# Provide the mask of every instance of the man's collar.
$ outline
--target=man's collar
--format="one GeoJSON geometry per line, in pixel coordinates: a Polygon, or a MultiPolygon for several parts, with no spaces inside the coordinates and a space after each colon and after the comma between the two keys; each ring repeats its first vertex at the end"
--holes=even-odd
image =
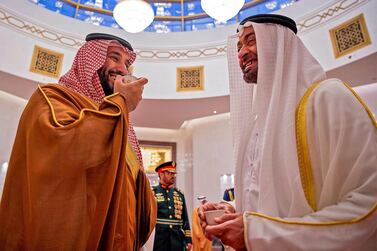
{"type": "Polygon", "coordinates": [[[173,184],[168,186],[161,183],[160,182],[160,186],[164,189],[169,189],[173,187],[175,185],[173,184]]]}

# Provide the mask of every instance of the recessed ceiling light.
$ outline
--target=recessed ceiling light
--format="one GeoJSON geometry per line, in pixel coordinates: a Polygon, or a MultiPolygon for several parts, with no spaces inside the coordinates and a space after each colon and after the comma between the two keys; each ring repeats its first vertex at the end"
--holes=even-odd
{"type": "Polygon", "coordinates": [[[137,33],[142,31],[149,26],[152,22],[154,18],[154,12],[150,4],[144,1],[140,0],[125,0],[118,3],[115,7],[113,13],[114,18],[121,27],[128,32],[133,33],[137,33]]]}
{"type": "Polygon", "coordinates": [[[245,2],[245,0],[201,0],[201,6],[204,11],[211,17],[221,22],[225,22],[230,19],[237,15],[243,6],[245,2]]]}

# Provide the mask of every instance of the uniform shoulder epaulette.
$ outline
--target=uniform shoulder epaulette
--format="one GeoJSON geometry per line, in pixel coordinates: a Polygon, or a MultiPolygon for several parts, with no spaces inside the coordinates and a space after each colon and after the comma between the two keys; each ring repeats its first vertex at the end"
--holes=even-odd
{"type": "Polygon", "coordinates": [[[175,187],[174,186],[174,190],[182,194],[184,193],[179,189],[180,188],[175,187]]]}

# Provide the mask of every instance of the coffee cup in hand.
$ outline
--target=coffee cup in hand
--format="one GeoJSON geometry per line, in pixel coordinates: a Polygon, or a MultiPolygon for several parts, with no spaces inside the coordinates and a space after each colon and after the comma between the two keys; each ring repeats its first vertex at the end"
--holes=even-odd
{"type": "Polygon", "coordinates": [[[129,83],[134,81],[137,80],[137,77],[136,77],[132,75],[127,75],[123,76],[123,82],[125,83],[129,83]]]}
{"type": "Polygon", "coordinates": [[[205,215],[206,221],[208,225],[214,225],[219,224],[215,222],[215,218],[220,217],[225,213],[225,210],[221,210],[223,209],[219,210],[211,210],[203,212],[205,213],[205,215]]]}

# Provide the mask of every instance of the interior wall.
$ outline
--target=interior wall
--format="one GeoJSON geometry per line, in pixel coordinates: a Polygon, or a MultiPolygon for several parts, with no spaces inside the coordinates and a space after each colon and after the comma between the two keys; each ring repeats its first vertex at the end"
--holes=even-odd
{"type": "Polygon", "coordinates": [[[192,123],[193,131],[193,195],[195,200],[199,196],[206,196],[209,201],[220,201],[224,191],[221,191],[220,181],[220,177],[222,174],[233,173],[233,160],[232,137],[230,125],[230,113],[219,115],[215,117],[210,117],[189,121],[192,123]]]}
{"type": "Polygon", "coordinates": [[[2,91],[0,91],[0,147],[0,198],[2,193],[6,172],[7,163],[8,163],[13,144],[17,129],[18,122],[24,108],[26,104],[26,100],[20,98],[2,91]]]}
{"type": "MultiPolygon", "coordinates": [[[[139,76],[147,76],[150,81],[144,93],[145,99],[183,99],[223,96],[229,93],[225,43],[228,36],[235,33],[236,25],[231,25],[215,29],[201,31],[163,34],[149,33],[129,34],[122,30],[96,26],[51,12],[27,1],[1,0],[0,5],[0,10],[3,16],[0,20],[0,33],[2,44],[0,51],[2,58],[0,62],[0,71],[12,74],[43,83],[57,81],[57,79],[46,77],[29,71],[34,45],[38,45],[64,54],[62,74],[69,69],[78,46],[68,46],[60,42],[68,37],[81,43],[89,32],[102,32],[117,35],[128,39],[140,53],[135,64],[135,74],[139,76]],[[176,68],[183,66],[197,66],[204,65],[205,85],[205,90],[194,92],[176,92],[176,68]],[[171,56],[178,53],[182,54],[189,53],[199,53],[198,56],[186,57],[171,56]],[[158,55],[159,57],[144,55],[158,55]]],[[[365,0],[356,1],[326,0],[311,1],[307,0],[301,0],[294,4],[277,12],[293,17],[299,25],[307,27],[298,33],[305,44],[323,66],[326,71],[345,65],[367,56],[377,51],[377,16],[375,12],[377,5],[377,1],[365,0]],[[361,13],[364,14],[371,38],[372,44],[362,48],[346,56],[335,59],[328,30],[361,13]]]]}

